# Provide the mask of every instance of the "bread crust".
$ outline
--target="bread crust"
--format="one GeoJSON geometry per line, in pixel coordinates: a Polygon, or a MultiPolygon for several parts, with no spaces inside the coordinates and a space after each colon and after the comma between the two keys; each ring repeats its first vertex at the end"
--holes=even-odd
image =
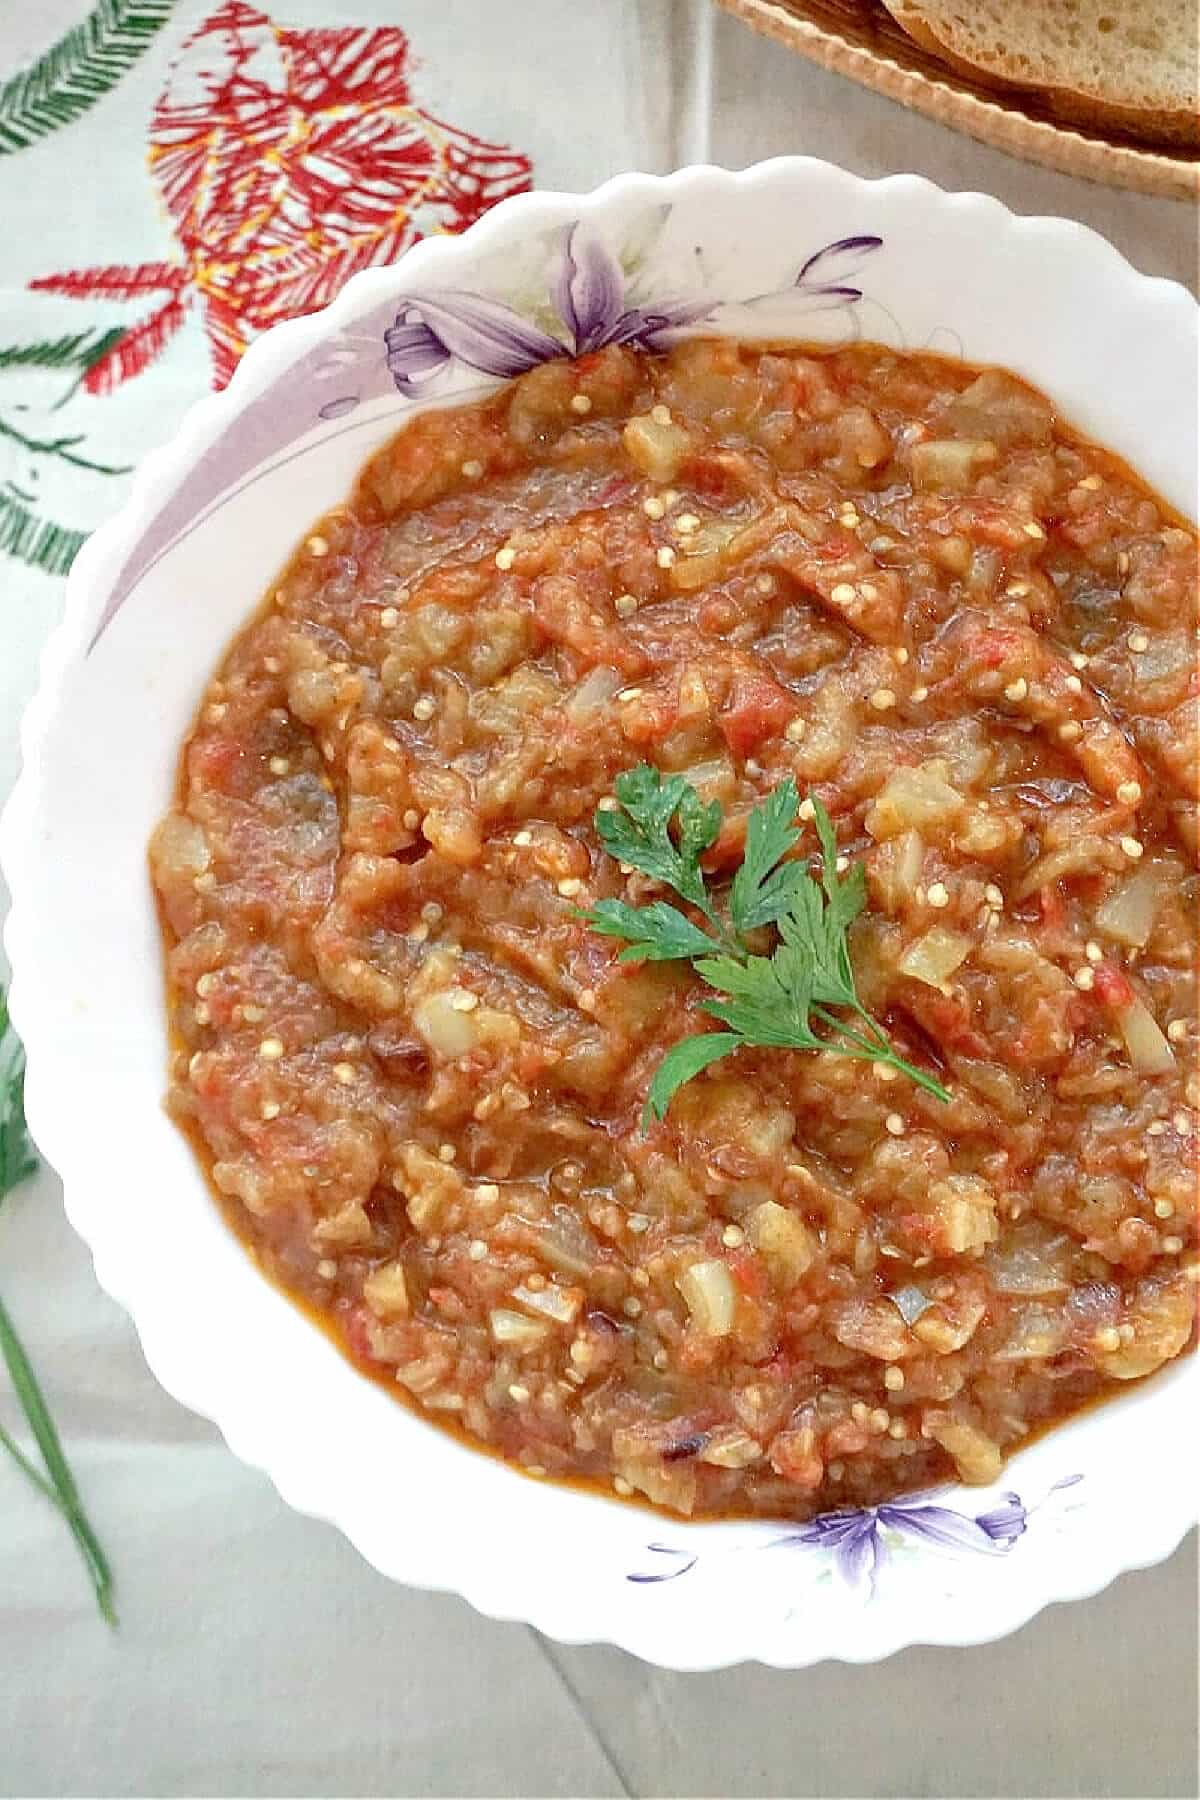
{"type": "Polygon", "coordinates": [[[1107,134],[1123,134],[1139,140],[1190,149],[1200,148],[1200,111],[1144,107],[1111,100],[1069,86],[1024,82],[966,58],[940,36],[918,3],[908,0],[883,0],[888,11],[912,40],[951,69],[967,77],[977,85],[991,86],[1010,95],[1029,95],[1047,112],[1067,123],[1107,134]]]}

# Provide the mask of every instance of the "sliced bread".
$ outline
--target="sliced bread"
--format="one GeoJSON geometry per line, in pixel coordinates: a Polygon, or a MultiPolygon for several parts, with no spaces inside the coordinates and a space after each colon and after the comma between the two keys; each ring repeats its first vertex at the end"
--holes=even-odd
{"type": "Polygon", "coordinates": [[[924,48],[978,81],[992,81],[1029,90],[1052,112],[1081,125],[1130,133],[1159,142],[1200,147],[1200,9],[1193,0],[964,0],[885,0],[886,6],[906,32],[924,48]]]}

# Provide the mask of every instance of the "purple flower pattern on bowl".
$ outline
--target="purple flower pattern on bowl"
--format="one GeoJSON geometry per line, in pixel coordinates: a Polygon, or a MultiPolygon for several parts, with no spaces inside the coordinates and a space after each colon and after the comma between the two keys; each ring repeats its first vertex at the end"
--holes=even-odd
{"type": "MultiPolygon", "coordinates": [[[[877,1578],[893,1550],[931,1546],[945,1551],[1004,1556],[1026,1531],[1030,1520],[1053,1494],[1076,1485],[1084,1477],[1076,1474],[1056,1482],[1040,1504],[1027,1507],[1016,1492],[1005,1492],[989,1510],[970,1516],[919,1495],[866,1508],[844,1509],[825,1513],[792,1529],[759,1539],[753,1549],[803,1548],[828,1553],[830,1570],[849,1588],[869,1599],[874,1596],[877,1578]]],[[[647,1545],[649,1553],[668,1560],[670,1565],[627,1575],[628,1582],[649,1586],[673,1581],[689,1573],[701,1560],[700,1555],[660,1542],[647,1545]]]]}
{"type": "Polygon", "coordinates": [[[411,398],[455,361],[488,376],[509,379],[551,360],[584,355],[619,343],[651,351],[665,349],[682,332],[707,324],[719,330],[730,312],[751,313],[784,307],[797,315],[854,304],[864,296],[854,280],[860,260],[883,245],[878,235],[857,235],[835,241],[811,253],[784,287],[731,302],[710,295],[638,297],[627,269],[597,234],[576,221],[558,235],[546,281],[555,330],[547,330],[499,300],[458,290],[438,290],[401,299],[394,322],[385,333],[386,362],[398,389],[411,398]]]}
{"type": "Polygon", "coordinates": [[[704,283],[705,246],[695,242],[683,260],[695,293],[657,293],[666,280],[657,248],[674,210],[668,205],[652,209],[630,231],[615,251],[594,225],[575,220],[548,233],[546,255],[532,279],[532,292],[508,302],[470,288],[436,288],[390,297],[359,314],[334,340],[316,340],[240,410],[239,430],[202,449],[174,491],[165,498],[112,574],[110,593],[91,640],[92,649],[148,572],[234,496],[338,434],[357,431],[370,422],[380,402],[417,401],[455,373],[508,380],[550,360],[567,358],[618,343],[659,350],[690,329],[743,334],[766,322],[771,333],[803,335],[804,318],[839,308],[848,318],[865,293],[856,280],[860,264],[883,245],[880,236],[863,234],[841,238],[805,255],[779,287],[737,299],[728,282],[704,283]]]}

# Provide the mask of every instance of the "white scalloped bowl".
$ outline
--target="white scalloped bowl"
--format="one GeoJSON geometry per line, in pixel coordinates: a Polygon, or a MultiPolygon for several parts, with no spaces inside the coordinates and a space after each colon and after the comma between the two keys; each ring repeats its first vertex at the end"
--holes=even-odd
{"type": "Polygon", "coordinates": [[[146,460],[128,505],[80,554],[23,733],[24,770],[3,822],[13,1016],[28,1048],[28,1120],[43,1151],[64,1177],[68,1217],[93,1250],[98,1281],[132,1313],[150,1366],[174,1397],[215,1421],[238,1456],[267,1472],[290,1505],[336,1523],[381,1572],[417,1586],[458,1591],[488,1616],[528,1621],[563,1642],[609,1641],[671,1668],[704,1669],[751,1659],[797,1668],[827,1657],[869,1662],[915,1641],[969,1645],[1012,1631],[1048,1602],[1094,1593],[1121,1571],[1164,1559],[1196,1517],[1196,1359],[1177,1363],[1117,1401],[1061,1427],[1015,1456],[994,1491],[962,1489],[809,1527],[684,1522],[526,1478],[459,1445],[363,1380],[304,1316],[262,1280],[217,1213],[190,1150],[162,1111],[166,1056],[161,951],[145,866],[145,841],[171,793],[176,752],[210,671],[309,521],[345,494],[365,457],[422,406],[481,391],[490,382],[455,357],[417,402],[396,391],[382,337],[403,302],[449,289],[487,295],[562,333],[547,305],[569,223],[620,258],[627,307],[684,299],[727,330],[832,340],[854,333],[1009,366],[1048,391],[1075,425],[1121,452],[1177,507],[1195,516],[1197,307],[1181,287],[1140,276],[1102,239],[1071,222],[1017,218],[990,198],[949,194],[908,175],[868,183],[817,161],[785,158],[739,174],[699,167],[662,179],[625,175],[585,197],[538,193],[505,202],[463,236],[422,243],[394,267],[357,276],[327,311],[274,328],[250,348],[227,391],[194,407],[172,443],[146,460]]]}

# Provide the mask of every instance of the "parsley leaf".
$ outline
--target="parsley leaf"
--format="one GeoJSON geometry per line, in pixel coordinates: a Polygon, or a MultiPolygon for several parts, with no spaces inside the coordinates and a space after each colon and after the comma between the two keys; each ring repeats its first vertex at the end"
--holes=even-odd
{"type": "Polygon", "coordinates": [[[598,901],[584,916],[599,933],[628,940],[627,946],[619,955],[622,962],[661,961],[687,959],[709,955],[715,941],[676,908],[659,900],[644,907],[635,907],[614,898],[598,901]]]}
{"type": "Polygon", "coordinates": [[[715,842],[722,821],[719,803],[706,804],[680,774],[664,778],[653,766],[642,764],[618,777],[613,787],[620,809],[597,811],[594,824],[604,846],[615,859],[668,886],[710,918],[714,918],[699,863],[701,855],[715,842]],[[671,821],[677,821],[678,843],[671,836],[671,821]]]}
{"type": "Polygon", "coordinates": [[[797,884],[808,878],[801,863],[781,861],[800,842],[801,834],[794,824],[800,801],[794,780],[789,776],[748,816],[746,842],[742,862],[734,876],[730,894],[730,915],[739,934],[777,921],[789,910],[797,884]]]}
{"type": "MultiPolygon", "coordinates": [[[[44,1473],[0,1425],[0,1444],[23,1474],[62,1514],[87,1565],[100,1612],[110,1625],[116,1623],[112,1600],[112,1577],[108,1562],[90,1524],[49,1409],[11,1317],[0,1300],[0,1358],[7,1369],[12,1386],[42,1458],[44,1473]]],[[[0,1201],[39,1166],[29,1137],[24,1114],[24,1054],[18,1042],[10,1036],[6,994],[0,988],[0,1201]]]]}
{"type": "Polygon", "coordinates": [[[822,882],[827,904],[823,923],[824,965],[832,982],[836,969],[845,999],[829,996],[836,1004],[858,1005],[846,934],[851,923],[861,914],[866,904],[866,874],[863,864],[855,864],[844,880],[838,874],[836,836],[827,812],[820,802],[814,802],[814,818],[822,853],[822,882]]]}
{"type": "Polygon", "coordinates": [[[726,1031],[693,1035],[683,1038],[667,1052],[652,1078],[643,1112],[643,1129],[648,1129],[652,1118],[663,1118],[677,1089],[714,1062],[740,1047],[740,1040],[726,1031]]]}
{"type": "Polygon", "coordinates": [[[860,863],[840,874],[835,828],[820,801],[812,801],[812,814],[822,858],[819,881],[792,853],[800,843],[798,790],[789,776],[748,814],[744,856],[729,888],[729,927],[716,910],[698,862],[721,830],[720,806],[705,805],[681,775],[665,777],[644,763],[614,784],[621,810],[597,812],[594,822],[604,845],[619,860],[668,885],[704,915],[712,935],[663,900],[637,907],[616,899],[603,900],[582,916],[603,934],[626,939],[622,961],[688,960],[716,997],[702,1000],[702,1009],[727,1029],[683,1038],[665,1055],[650,1084],[642,1125],[664,1117],[676,1090],[716,1060],[744,1047],[834,1052],[854,1059],[888,1064],[943,1102],[950,1098],[941,1083],[900,1056],[858,998],[847,932],[867,903],[865,871],[860,863]],[[773,924],[779,939],[770,956],[750,950],[745,935],[773,924]],[[838,1014],[855,1014],[853,1025],[838,1014]]]}
{"type": "Polygon", "coordinates": [[[807,1025],[811,1004],[812,966],[806,954],[783,947],[771,957],[753,956],[740,963],[729,957],[709,959],[695,965],[698,973],[715,989],[730,996],[727,1001],[705,1000],[702,1009],[734,1030],[744,1042],[761,1047],[821,1049],[825,1047],[807,1025]]]}

